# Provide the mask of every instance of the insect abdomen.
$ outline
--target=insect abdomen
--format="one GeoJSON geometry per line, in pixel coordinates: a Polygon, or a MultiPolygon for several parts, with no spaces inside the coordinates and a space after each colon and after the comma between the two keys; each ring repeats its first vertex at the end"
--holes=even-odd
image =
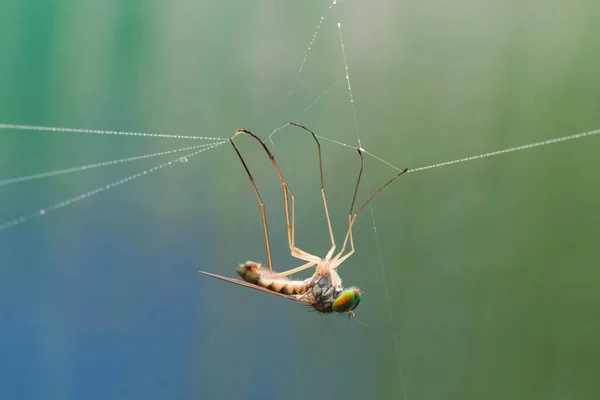
{"type": "Polygon", "coordinates": [[[252,284],[263,287],[271,291],[287,295],[295,295],[307,293],[309,282],[292,280],[285,277],[275,278],[269,277],[269,272],[262,268],[260,264],[249,261],[241,265],[237,270],[238,275],[245,281],[252,284]]]}

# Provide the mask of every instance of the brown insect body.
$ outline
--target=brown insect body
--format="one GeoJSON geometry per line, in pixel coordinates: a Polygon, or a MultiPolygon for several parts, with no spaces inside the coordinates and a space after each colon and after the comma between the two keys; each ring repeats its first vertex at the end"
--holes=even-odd
{"type": "Polygon", "coordinates": [[[293,280],[286,277],[272,277],[269,272],[263,268],[261,264],[249,261],[237,268],[237,273],[245,282],[268,290],[282,295],[292,297],[296,300],[307,304],[316,311],[322,313],[333,313],[332,305],[335,300],[344,290],[341,284],[341,279],[337,278],[340,284],[334,287],[330,273],[321,274],[316,271],[311,277],[304,280],[293,280]]]}
{"type": "Polygon", "coordinates": [[[249,261],[239,266],[237,270],[238,275],[245,281],[251,284],[256,285],[277,293],[291,296],[305,294],[310,290],[311,278],[304,280],[293,280],[287,277],[274,277],[270,276],[269,272],[263,268],[261,264],[249,261]]]}

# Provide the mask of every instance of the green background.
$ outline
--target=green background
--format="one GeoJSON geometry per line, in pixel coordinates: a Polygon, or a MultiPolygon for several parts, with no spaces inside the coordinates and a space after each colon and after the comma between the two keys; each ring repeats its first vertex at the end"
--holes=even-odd
{"type": "MultiPolygon", "coordinates": [[[[369,327],[343,317],[319,316],[291,302],[198,275],[200,269],[232,277],[240,261],[266,261],[259,209],[242,167],[227,144],[0,233],[0,398],[15,399],[238,399],[375,398],[446,399],[594,399],[599,397],[600,216],[599,137],[589,138],[405,175],[373,202],[376,235],[369,209],[358,218],[355,233],[357,252],[339,271],[346,283],[365,290],[356,318],[369,327]],[[398,359],[404,370],[404,385],[400,380],[398,359]]],[[[599,128],[600,56],[597,1],[508,1],[342,2],[328,12],[329,1],[270,2],[4,0],[0,6],[0,123],[228,137],[238,128],[248,128],[263,138],[293,118],[328,138],[356,146],[357,136],[346,84],[336,23],[341,21],[362,146],[398,167],[418,167],[599,128]],[[291,97],[290,90],[321,15],[324,20],[291,97]],[[339,80],[327,96],[303,112],[323,91],[339,80]]],[[[0,179],[197,145],[199,141],[4,130],[0,132],[0,179]]],[[[322,257],[330,247],[321,203],[315,145],[303,131],[287,128],[274,135],[275,153],[296,197],[296,244],[322,257]]],[[[169,156],[0,187],[0,224],[170,160],[169,156]]],[[[279,181],[256,143],[242,136],[238,141],[267,203],[275,266],[280,271],[300,264],[289,256],[279,181]]],[[[341,243],[359,161],[354,150],[323,141],[326,188],[335,231],[341,243]]],[[[367,157],[366,168],[371,191],[394,174],[393,169],[367,157]]]]}

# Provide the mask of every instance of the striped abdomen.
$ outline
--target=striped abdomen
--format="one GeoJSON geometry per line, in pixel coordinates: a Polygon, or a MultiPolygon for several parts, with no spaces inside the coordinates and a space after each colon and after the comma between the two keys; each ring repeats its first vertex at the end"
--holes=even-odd
{"type": "Polygon", "coordinates": [[[267,289],[274,292],[287,295],[300,295],[306,293],[309,289],[311,283],[311,279],[304,280],[300,281],[296,280],[292,280],[286,277],[274,278],[270,277],[269,272],[263,268],[260,264],[249,261],[237,268],[237,273],[244,281],[267,289]]]}

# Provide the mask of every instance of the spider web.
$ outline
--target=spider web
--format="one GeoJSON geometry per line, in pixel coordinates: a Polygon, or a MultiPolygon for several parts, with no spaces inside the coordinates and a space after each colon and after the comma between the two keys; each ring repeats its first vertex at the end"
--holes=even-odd
{"type": "MultiPolygon", "coordinates": [[[[226,137],[207,137],[166,133],[126,132],[81,128],[64,128],[14,124],[14,120],[0,125],[0,129],[7,131],[33,131],[37,133],[64,134],[84,134],[122,136],[150,139],[172,140],[176,139],[205,140],[208,144],[189,146],[180,146],[175,149],[136,155],[110,160],[17,176],[0,176],[0,187],[74,173],[82,173],[89,170],[127,164],[142,160],[165,156],[169,157],[167,161],[162,161],[153,166],[108,183],[49,205],[43,205],[38,209],[26,214],[16,216],[4,222],[0,221],[0,233],[5,233],[12,228],[87,199],[131,182],[165,168],[184,164],[194,159],[196,155],[205,154],[224,148],[220,145],[227,143],[226,137]]],[[[361,100],[359,96],[355,101],[352,84],[352,65],[349,61],[353,50],[345,48],[342,26],[332,14],[334,7],[339,4],[335,1],[328,6],[325,14],[319,19],[318,23],[291,87],[290,94],[294,95],[299,85],[299,81],[310,60],[312,50],[325,24],[334,24],[338,28],[341,57],[340,72],[338,78],[302,110],[294,120],[299,118],[314,107],[334,89],[342,83],[347,87],[348,99],[352,114],[352,121],[356,138],[356,146],[325,136],[318,136],[322,140],[340,147],[363,149],[366,155],[394,169],[400,170],[403,166],[380,156],[361,141],[362,134],[357,113],[361,100]]],[[[411,169],[411,173],[443,168],[462,163],[555,144],[596,136],[600,133],[600,129],[580,133],[567,131],[563,136],[527,143],[518,142],[514,147],[502,148],[493,148],[483,153],[477,152],[473,155],[467,155],[446,161],[442,159],[431,164],[411,169]]],[[[394,321],[395,312],[392,308],[385,266],[373,207],[370,207],[372,227],[377,248],[377,257],[383,282],[390,323],[392,339],[394,343],[400,381],[400,389],[403,398],[408,399],[408,394],[404,377],[402,357],[394,321]]],[[[372,192],[373,188],[365,172],[365,181],[368,192],[372,192]]],[[[272,131],[269,139],[273,140],[274,135],[281,130],[283,126],[272,131]]]]}

